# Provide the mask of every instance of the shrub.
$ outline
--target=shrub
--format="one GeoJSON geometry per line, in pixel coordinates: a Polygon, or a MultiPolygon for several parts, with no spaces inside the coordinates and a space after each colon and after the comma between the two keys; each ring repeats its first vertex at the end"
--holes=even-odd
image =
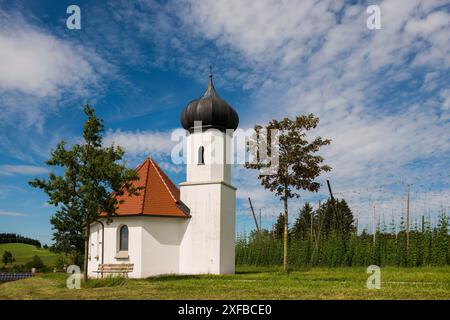
{"type": "Polygon", "coordinates": [[[46,270],[46,266],[45,265],[39,256],[35,255],[36,256],[33,256],[32,260],[26,263],[25,266],[28,270],[32,270],[30,269],[34,268],[39,271],[44,271],[46,270]]]}
{"type": "Polygon", "coordinates": [[[15,260],[11,252],[9,251],[5,251],[3,254],[2,258],[2,262],[6,265],[9,263],[11,263],[15,261],[15,260]]]}
{"type": "Polygon", "coordinates": [[[68,262],[69,259],[68,258],[65,254],[59,254],[55,263],[55,268],[58,270],[63,270],[69,265],[68,262]]]}

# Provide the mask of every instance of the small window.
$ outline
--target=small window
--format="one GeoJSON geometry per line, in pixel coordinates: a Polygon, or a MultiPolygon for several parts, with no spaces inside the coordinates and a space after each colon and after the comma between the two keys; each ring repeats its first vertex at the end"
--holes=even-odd
{"type": "Polygon", "coordinates": [[[204,163],[204,147],[202,146],[201,145],[198,151],[198,163],[199,165],[203,165],[204,163]]]}
{"type": "Polygon", "coordinates": [[[128,227],[125,225],[120,228],[120,234],[119,232],[120,237],[119,242],[119,251],[128,251],[128,238],[129,236],[128,231],[128,227]]]}

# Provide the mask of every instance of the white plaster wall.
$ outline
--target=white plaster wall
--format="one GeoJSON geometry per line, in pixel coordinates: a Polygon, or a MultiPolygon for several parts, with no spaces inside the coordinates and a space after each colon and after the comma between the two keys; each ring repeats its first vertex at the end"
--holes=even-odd
{"type": "Polygon", "coordinates": [[[98,264],[100,263],[101,255],[101,243],[102,239],[101,236],[102,232],[100,223],[96,223],[91,225],[89,244],[90,244],[89,250],[88,261],[88,270],[89,274],[92,274],[92,271],[98,269],[98,264]]]}
{"type": "Polygon", "coordinates": [[[202,132],[195,131],[187,136],[187,142],[186,158],[187,162],[187,182],[223,181],[230,183],[231,177],[230,152],[226,146],[229,146],[231,142],[231,137],[222,131],[215,129],[209,129],[202,132]],[[204,165],[198,165],[198,150],[202,145],[204,148],[204,165]]]}
{"type": "MultiPolygon", "coordinates": [[[[134,263],[133,272],[128,274],[130,278],[144,278],[152,275],[178,273],[179,267],[179,246],[184,230],[184,219],[180,218],[164,217],[134,216],[126,217],[115,217],[113,222],[109,224],[103,222],[105,226],[104,251],[104,263],[134,263]],[[127,225],[129,233],[128,255],[129,259],[117,259],[116,256],[119,250],[119,230],[122,225],[127,225]]],[[[98,277],[98,273],[93,272],[98,270],[98,264],[101,263],[101,226],[98,222],[91,226],[90,249],[90,254],[91,258],[88,265],[88,269],[90,277],[98,277]],[[94,252],[98,252],[98,260],[94,257],[94,252]]]]}
{"type": "Polygon", "coordinates": [[[235,205],[234,188],[221,182],[214,183],[185,183],[181,184],[181,200],[191,209],[191,217],[187,224],[185,234],[181,242],[180,251],[180,273],[185,274],[211,274],[234,273],[234,235],[235,205]]]}
{"type": "Polygon", "coordinates": [[[185,231],[186,219],[170,217],[144,217],[142,221],[143,230],[142,237],[143,244],[142,247],[142,277],[165,274],[175,274],[179,273],[179,257],[180,243],[185,231]]]}
{"type": "Polygon", "coordinates": [[[217,129],[209,129],[205,131],[195,131],[189,134],[187,140],[187,173],[186,182],[180,185],[180,198],[190,209],[191,219],[186,222],[186,231],[180,245],[180,273],[187,274],[199,274],[208,273],[213,274],[234,273],[235,255],[235,188],[230,185],[231,175],[231,136],[217,129]],[[198,165],[198,151],[201,145],[204,149],[204,165],[198,165]]]}
{"type": "MultiPolygon", "coordinates": [[[[118,217],[108,224],[104,220],[104,255],[103,259],[105,264],[120,263],[134,263],[133,272],[128,274],[130,278],[140,278],[142,273],[142,227],[138,217],[118,217]],[[129,234],[129,246],[128,253],[129,257],[126,259],[117,259],[116,256],[119,250],[119,230],[122,225],[127,225],[129,234]]],[[[88,266],[89,276],[97,278],[98,274],[94,272],[98,269],[98,263],[101,263],[101,255],[99,255],[99,259],[98,261],[91,256],[88,266]]],[[[90,241],[92,250],[92,239],[96,237],[93,234],[94,230],[102,227],[97,223],[92,226],[90,241]]],[[[99,252],[101,252],[101,244],[99,244],[99,252]]]]}
{"type": "Polygon", "coordinates": [[[221,186],[221,223],[220,246],[220,274],[235,274],[235,223],[236,189],[235,189],[223,184],[221,186]]]}

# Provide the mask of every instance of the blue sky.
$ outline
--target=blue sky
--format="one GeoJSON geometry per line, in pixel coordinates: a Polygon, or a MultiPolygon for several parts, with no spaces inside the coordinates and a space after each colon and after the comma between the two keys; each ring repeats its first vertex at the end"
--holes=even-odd
{"type": "MultiPolygon", "coordinates": [[[[28,186],[27,181],[37,176],[44,177],[49,169],[44,164],[52,147],[61,139],[72,142],[79,138],[83,121],[82,106],[88,100],[106,122],[106,142],[120,143],[126,150],[129,166],[135,166],[147,156],[153,156],[176,183],[184,181],[184,168],[171,163],[169,154],[173,144],[170,140],[170,131],[180,127],[179,114],[188,102],[202,94],[206,86],[209,65],[213,66],[217,91],[239,112],[241,129],[273,119],[313,112],[322,119],[314,134],[330,138],[333,142],[321,152],[333,170],[318,181],[330,179],[337,196],[348,200],[361,226],[370,228],[374,204],[378,219],[398,219],[404,214],[406,185],[411,183],[413,222],[424,215],[434,218],[441,209],[450,211],[450,9],[447,1],[371,1],[381,8],[381,30],[369,30],[366,25],[368,3],[339,1],[168,1],[0,1],[0,232],[17,232],[50,243],[52,234],[49,218],[55,210],[47,204],[43,193],[28,186]],[[66,9],[71,3],[81,7],[81,30],[68,30],[66,9]]],[[[270,226],[282,208],[281,203],[258,185],[256,174],[237,166],[233,174],[233,182],[238,188],[238,232],[248,231],[254,227],[245,198],[251,196],[257,209],[262,208],[264,226],[270,226]]],[[[291,203],[292,217],[305,201],[326,200],[327,193],[324,187],[317,195],[303,192],[301,198],[291,203]]]]}

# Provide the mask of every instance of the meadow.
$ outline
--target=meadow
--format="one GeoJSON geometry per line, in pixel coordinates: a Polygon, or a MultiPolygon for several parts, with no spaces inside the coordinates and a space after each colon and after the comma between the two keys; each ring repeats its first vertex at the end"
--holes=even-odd
{"type": "Polygon", "coordinates": [[[10,251],[15,259],[12,265],[16,264],[19,265],[24,264],[32,260],[33,256],[37,255],[42,259],[43,263],[47,266],[53,267],[55,265],[58,255],[46,249],[38,248],[33,245],[21,243],[7,243],[3,244],[0,244],[0,257],[2,257],[5,251],[10,251]]]}
{"type": "Polygon", "coordinates": [[[83,284],[81,289],[66,289],[67,274],[49,273],[22,280],[0,284],[0,299],[370,299],[450,299],[450,266],[413,268],[387,267],[381,269],[381,289],[367,289],[366,282],[369,275],[364,267],[348,267],[324,268],[320,267],[296,269],[287,274],[281,271],[281,267],[238,266],[235,275],[227,275],[177,276],[173,275],[161,276],[144,279],[126,279],[120,278],[91,280],[87,285],[83,284]]]}

